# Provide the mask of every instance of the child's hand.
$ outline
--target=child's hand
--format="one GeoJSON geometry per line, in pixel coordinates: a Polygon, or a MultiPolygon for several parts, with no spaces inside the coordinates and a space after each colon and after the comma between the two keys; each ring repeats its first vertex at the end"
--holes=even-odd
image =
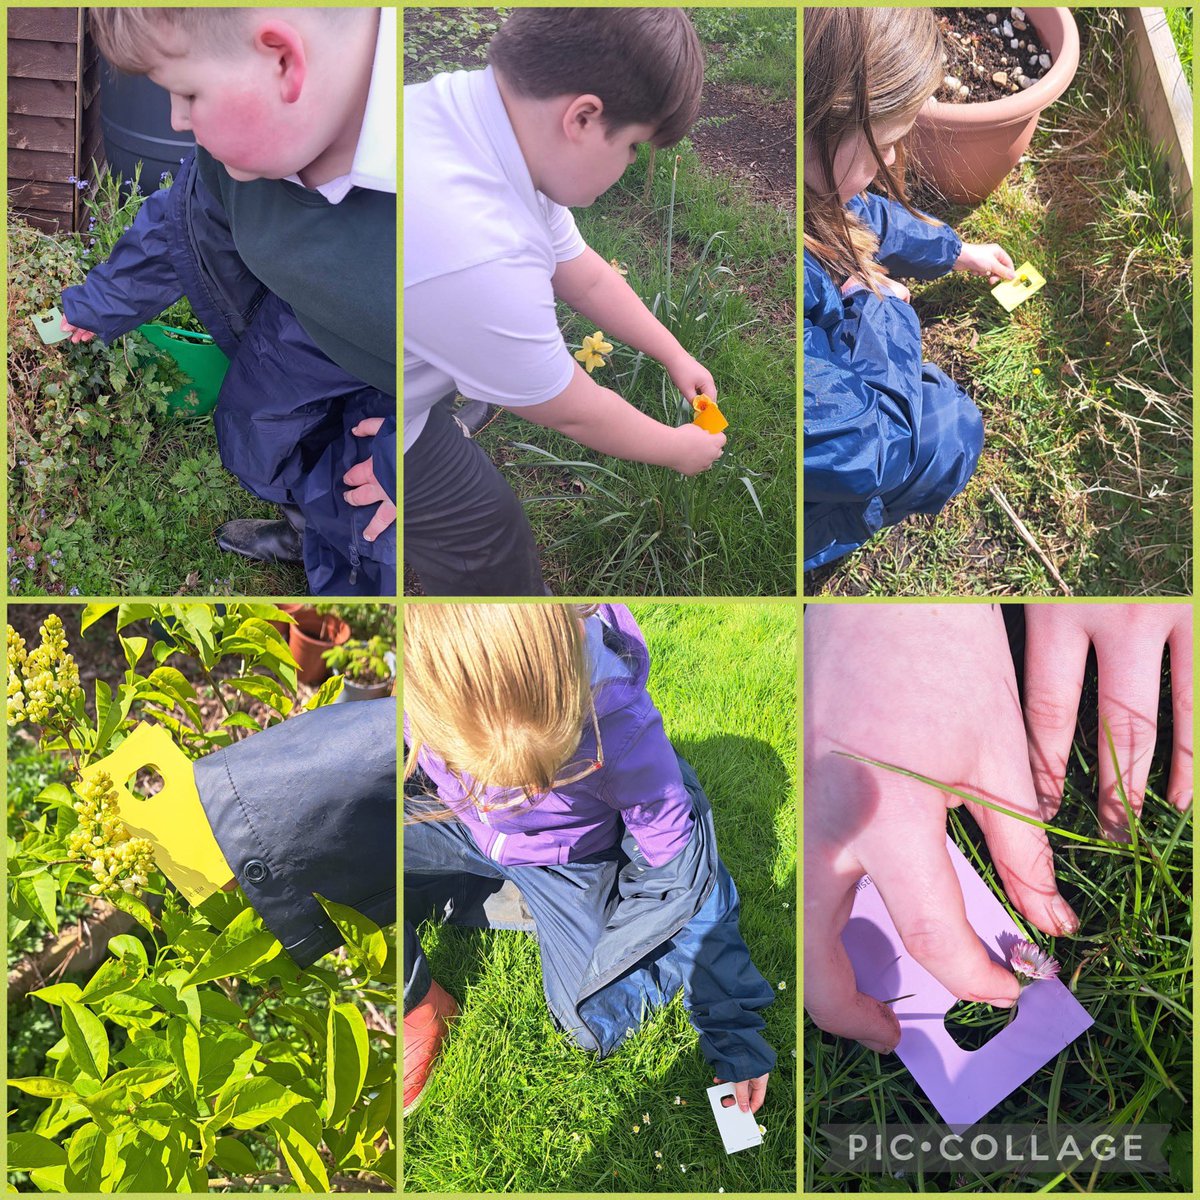
{"type": "MultiPolygon", "coordinates": [[[[363,532],[365,541],[372,542],[396,521],[397,509],[377,480],[373,470],[373,458],[369,457],[348,470],[343,477],[343,482],[352,487],[345,495],[347,502],[355,506],[378,504],[378,508],[363,532]]],[[[370,437],[377,433],[383,422],[383,418],[372,418],[361,421],[350,430],[357,437],[370,437]]]]}
{"type": "Polygon", "coordinates": [[[991,284],[1015,278],[1015,269],[1011,257],[997,243],[977,244],[964,242],[959,256],[954,265],[954,269],[988,277],[991,284]]]}
{"type": "MultiPolygon", "coordinates": [[[[751,1079],[734,1083],[735,1100],[742,1111],[757,1112],[763,1103],[769,1077],[769,1073],[751,1079]]],[[[722,1079],[714,1076],[714,1083],[724,1083],[722,1079]]]]}
{"type": "Polygon", "coordinates": [[[72,344],[85,343],[94,339],[96,335],[93,331],[87,330],[72,324],[64,314],[60,324],[60,329],[71,334],[70,340],[72,344]]]}
{"type": "Polygon", "coordinates": [[[669,465],[685,476],[696,475],[710,468],[722,454],[726,438],[724,433],[710,434],[695,424],[686,424],[669,430],[674,440],[674,458],[669,465]]]}
{"type": "MultiPolygon", "coordinates": [[[[844,756],[852,754],[895,765],[1040,820],[1012,660],[1001,614],[996,606],[964,605],[809,606],[805,619],[805,1004],[814,1022],[826,1031],[858,1039],[879,1053],[893,1050],[900,1035],[897,1020],[887,1005],[860,991],[841,938],[861,875],[870,873],[910,954],[958,998],[1010,1007],[1020,992],[1014,975],[992,959],[969,923],[945,842],[946,809],[963,801],[918,781],[844,756]]],[[[1039,929],[1052,935],[1075,930],[1078,920],[1057,889],[1050,846],[1043,830],[982,805],[969,803],[1010,901],[1039,929]]]]}
{"type": "Polygon", "coordinates": [[[1074,738],[1089,642],[1096,650],[1101,728],[1097,747],[1100,825],[1109,838],[1127,838],[1127,818],[1117,788],[1112,756],[1102,729],[1107,722],[1131,810],[1139,815],[1155,746],[1164,645],[1170,647],[1174,742],[1166,797],[1180,812],[1191,806],[1193,789],[1192,662],[1193,637],[1190,604],[1030,605],[1026,607],[1025,712],[1033,777],[1045,821],[1052,821],[1061,804],[1066,767],[1074,738]]]}
{"type": "Polygon", "coordinates": [[[678,360],[664,363],[674,384],[682,395],[689,401],[702,394],[715,399],[717,395],[716,385],[710,373],[696,359],[684,353],[678,360]]]}

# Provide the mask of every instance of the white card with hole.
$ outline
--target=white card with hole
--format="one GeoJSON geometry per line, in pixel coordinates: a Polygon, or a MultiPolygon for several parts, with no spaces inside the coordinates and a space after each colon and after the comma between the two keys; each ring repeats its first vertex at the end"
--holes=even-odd
{"type": "Polygon", "coordinates": [[[726,1153],[731,1154],[762,1144],[762,1138],[755,1113],[742,1111],[737,1105],[733,1083],[727,1082],[708,1088],[707,1093],[726,1153]]]}

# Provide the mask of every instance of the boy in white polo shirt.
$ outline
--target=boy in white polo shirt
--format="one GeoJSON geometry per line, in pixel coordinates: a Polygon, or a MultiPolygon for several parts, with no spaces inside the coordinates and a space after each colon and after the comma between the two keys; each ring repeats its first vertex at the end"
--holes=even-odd
{"type": "Polygon", "coordinates": [[[667,147],[681,140],[695,120],[703,78],[703,48],[681,9],[517,9],[490,43],[488,69],[442,75],[405,89],[405,259],[404,397],[405,419],[405,557],[430,595],[535,595],[545,591],[531,530],[517,498],[479,446],[463,437],[445,402],[457,393],[502,406],[603,453],[696,475],[716,462],[725,439],[694,426],[668,427],[637,410],[584,373],[567,348],[557,324],[554,301],[563,300],[607,333],[660,362],[685,398],[717,394],[712,376],[649,311],[630,286],[580,237],[567,206],[587,207],[619,179],[644,141],[667,147]]]}

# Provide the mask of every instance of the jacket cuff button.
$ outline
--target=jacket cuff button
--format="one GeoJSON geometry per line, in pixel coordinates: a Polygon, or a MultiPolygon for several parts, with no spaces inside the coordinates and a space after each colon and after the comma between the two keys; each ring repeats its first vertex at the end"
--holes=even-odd
{"type": "Polygon", "coordinates": [[[269,871],[265,863],[257,859],[246,861],[243,870],[243,875],[248,882],[255,884],[261,883],[268,878],[269,871]]]}

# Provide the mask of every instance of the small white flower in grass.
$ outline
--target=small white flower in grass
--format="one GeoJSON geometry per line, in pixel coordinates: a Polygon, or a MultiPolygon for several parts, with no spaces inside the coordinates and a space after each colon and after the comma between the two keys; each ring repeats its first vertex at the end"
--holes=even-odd
{"type": "Polygon", "coordinates": [[[767,1131],[765,1126],[760,1123],[757,1127],[760,1135],[765,1135],[767,1131]]]}
{"type": "Polygon", "coordinates": [[[640,1133],[641,1129],[640,1125],[632,1125],[632,1133],[636,1135],[640,1133]]]}
{"type": "Polygon", "coordinates": [[[662,1152],[659,1150],[654,1150],[654,1156],[657,1160],[662,1158],[662,1152]]]}
{"type": "Polygon", "coordinates": [[[1009,949],[1009,963],[1021,984],[1027,984],[1037,980],[1052,978],[1058,975],[1060,966],[1056,959],[1048,952],[1028,941],[1021,940],[1014,943],[1009,949]]]}
{"type": "Polygon", "coordinates": [[[655,1166],[655,1170],[660,1172],[663,1168],[661,1163],[657,1163],[655,1166]]]}
{"type": "Polygon", "coordinates": [[[643,1124],[649,1127],[651,1123],[650,1115],[647,1111],[642,1114],[642,1120],[643,1124]]]}
{"type": "Polygon", "coordinates": [[[572,1133],[572,1141],[579,1141],[581,1135],[577,1131],[572,1133]]]}
{"type": "Polygon", "coordinates": [[[782,980],[778,983],[777,988],[779,990],[786,990],[787,986],[787,982],[782,980]]]}
{"type": "Polygon", "coordinates": [[[682,1164],[679,1164],[679,1169],[681,1173],[686,1173],[687,1169],[686,1165],[682,1164]]]}

